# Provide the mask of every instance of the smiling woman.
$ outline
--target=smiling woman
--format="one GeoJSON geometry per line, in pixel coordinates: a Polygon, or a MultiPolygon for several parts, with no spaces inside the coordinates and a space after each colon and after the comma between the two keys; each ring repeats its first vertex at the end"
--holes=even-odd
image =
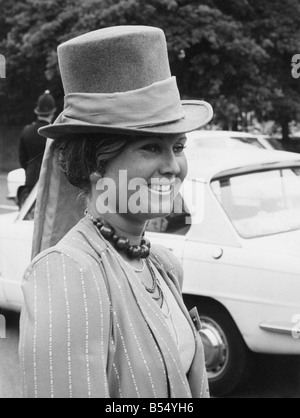
{"type": "Polygon", "coordinates": [[[185,132],[200,128],[212,118],[211,106],[203,101],[181,102],[176,82],[170,73],[165,36],[160,29],[145,27],[119,27],[92,32],[59,46],[59,60],[66,96],[64,110],[53,125],[44,128],[39,132],[54,139],[48,143],[40,180],[36,214],[34,249],[35,258],[26,273],[23,287],[25,303],[22,313],[20,346],[24,391],[27,397],[42,397],[185,398],[209,396],[202,341],[181,298],[182,268],[169,250],[153,247],[144,235],[148,220],[169,215],[176,196],[188,172],[184,151],[186,140],[185,132]],[[115,210],[105,203],[111,199],[115,210]],[[84,204],[77,198],[84,195],[84,204]]]}
{"type": "MultiPolygon", "coordinates": [[[[74,186],[84,190],[87,196],[91,191],[91,185],[90,176],[93,172],[97,172],[104,176],[108,163],[120,155],[127,147],[127,152],[139,154],[148,159],[155,154],[160,154],[168,144],[168,140],[157,137],[140,137],[121,135],[103,134],[100,133],[96,134],[75,134],[62,137],[54,143],[54,148],[58,153],[58,157],[61,169],[70,183],[74,186]]],[[[186,138],[185,134],[178,137],[171,137],[171,146],[175,142],[173,149],[174,153],[180,157],[183,157],[183,152],[185,148],[186,138]]],[[[168,178],[165,184],[158,179],[159,186],[167,186],[168,178]]],[[[152,182],[153,190],[157,186],[152,182]]]]}

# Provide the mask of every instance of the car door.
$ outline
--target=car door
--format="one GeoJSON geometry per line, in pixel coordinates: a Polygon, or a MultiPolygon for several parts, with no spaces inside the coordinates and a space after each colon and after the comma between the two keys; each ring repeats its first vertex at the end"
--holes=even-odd
{"type": "Polygon", "coordinates": [[[163,246],[173,252],[174,254],[182,263],[183,261],[184,248],[186,243],[186,238],[191,226],[185,222],[189,215],[186,210],[184,199],[181,192],[177,197],[172,214],[165,218],[155,219],[147,223],[147,236],[152,244],[163,246]],[[182,207],[182,211],[177,209],[182,207]]]}
{"type": "Polygon", "coordinates": [[[33,213],[35,205],[36,193],[36,189],[34,189],[18,216],[14,221],[10,223],[9,227],[5,229],[5,234],[1,240],[2,278],[2,286],[7,307],[18,310],[21,306],[23,302],[23,297],[21,287],[23,276],[26,269],[30,263],[31,259],[32,241],[34,225],[33,218],[33,213]]]}

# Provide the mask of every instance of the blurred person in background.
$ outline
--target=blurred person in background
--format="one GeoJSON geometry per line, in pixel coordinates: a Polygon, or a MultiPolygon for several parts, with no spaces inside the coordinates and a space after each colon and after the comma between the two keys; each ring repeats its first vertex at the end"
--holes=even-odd
{"type": "Polygon", "coordinates": [[[23,129],[20,139],[19,148],[19,160],[22,167],[26,173],[26,184],[18,189],[18,205],[21,207],[36,184],[39,178],[41,167],[46,145],[46,139],[38,134],[38,130],[44,126],[51,124],[53,121],[56,110],[56,103],[54,98],[48,89],[38,98],[37,106],[34,111],[37,116],[37,120],[23,129]]]}

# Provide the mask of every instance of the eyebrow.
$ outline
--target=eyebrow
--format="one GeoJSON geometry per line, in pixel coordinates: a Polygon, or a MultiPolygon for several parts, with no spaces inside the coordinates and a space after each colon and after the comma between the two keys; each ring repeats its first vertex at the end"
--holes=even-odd
{"type": "MultiPolygon", "coordinates": [[[[136,140],[136,142],[140,142],[153,141],[163,141],[167,138],[166,137],[154,136],[152,137],[140,137],[140,138],[136,140]]],[[[186,140],[188,139],[186,138],[188,137],[184,136],[179,138],[175,141],[186,140]]]]}

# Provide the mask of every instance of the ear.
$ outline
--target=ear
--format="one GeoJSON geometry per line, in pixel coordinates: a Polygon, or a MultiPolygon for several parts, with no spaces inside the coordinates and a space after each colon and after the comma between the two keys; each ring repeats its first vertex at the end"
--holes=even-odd
{"type": "Polygon", "coordinates": [[[90,176],[90,180],[92,185],[96,185],[101,178],[102,180],[102,175],[100,173],[96,172],[92,173],[90,176]]]}

